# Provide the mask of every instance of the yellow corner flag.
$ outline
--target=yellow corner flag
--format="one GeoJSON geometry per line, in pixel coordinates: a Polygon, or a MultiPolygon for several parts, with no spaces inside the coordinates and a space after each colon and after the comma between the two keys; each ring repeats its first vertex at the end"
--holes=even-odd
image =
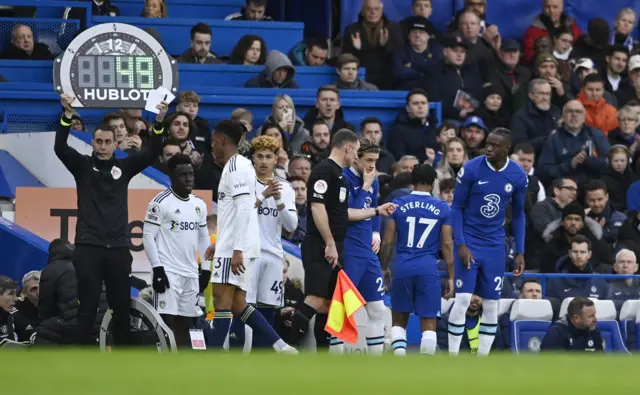
{"type": "Polygon", "coordinates": [[[365,301],[345,272],[342,269],[338,274],[338,278],[329,311],[325,331],[333,336],[353,345],[357,342],[358,334],[356,324],[353,316],[358,309],[365,305],[365,301]]]}

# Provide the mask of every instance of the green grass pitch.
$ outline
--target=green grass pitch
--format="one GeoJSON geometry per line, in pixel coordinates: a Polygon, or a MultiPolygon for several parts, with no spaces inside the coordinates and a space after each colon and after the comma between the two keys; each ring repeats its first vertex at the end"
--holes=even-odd
{"type": "Polygon", "coordinates": [[[1,394],[82,395],[122,395],[126,394],[149,395],[161,394],[182,395],[217,394],[345,395],[374,394],[400,395],[421,393],[436,394],[506,394],[515,395],[619,394],[619,390],[638,391],[638,359],[628,356],[596,355],[585,353],[566,355],[516,356],[509,354],[495,354],[487,358],[464,356],[453,358],[443,355],[432,357],[413,355],[402,358],[386,355],[381,357],[312,355],[304,354],[298,356],[263,353],[247,355],[210,352],[183,352],[176,354],[159,354],[148,351],[126,351],[107,354],[76,350],[14,351],[0,352],[1,394]]]}

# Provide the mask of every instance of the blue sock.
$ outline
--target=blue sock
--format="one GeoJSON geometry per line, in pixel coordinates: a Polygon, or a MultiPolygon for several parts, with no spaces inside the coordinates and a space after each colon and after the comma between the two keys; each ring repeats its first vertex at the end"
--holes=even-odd
{"type": "Polygon", "coordinates": [[[231,325],[229,333],[229,349],[236,348],[243,349],[245,342],[245,325],[238,317],[234,317],[231,322],[231,325]]]}
{"type": "Polygon", "coordinates": [[[231,310],[217,310],[214,317],[213,324],[213,332],[211,338],[212,346],[222,348],[227,335],[228,334],[232,316],[231,310]]]}
{"type": "MultiPolygon", "coordinates": [[[[263,315],[265,319],[269,324],[272,328],[275,318],[275,310],[273,306],[259,306],[257,307],[257,311],[263,315]]],[[[253,340],[252,344],[252,348],[268,348],[272,346],[272,344],[263,343],[264,337],[262,336],[256,336],[256,333],[254,332],[253,340]]]]}
{"type": "Polygon", "coordinates": [[[275,344],[280,338],[266,319],[256,308],[248,304],[240,315],[240,320],[250,326],[253,330],[253,337],[257,340],[257,344],[263,344],[271,346],[275,344]]]}

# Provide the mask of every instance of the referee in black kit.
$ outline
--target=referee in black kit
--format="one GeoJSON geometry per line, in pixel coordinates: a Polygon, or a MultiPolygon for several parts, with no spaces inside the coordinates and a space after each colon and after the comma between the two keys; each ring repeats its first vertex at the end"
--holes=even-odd
{"type": "Polygon", "coordinates": [[[130,236],[128,228],[128,186],[131,179],[153,163],[162,151],[163,120],[169,106],[164,102],[157,106],[159,113],[156,117],[156,124],[146,147],[139,152],[122,159],[116,159],[114,153],[117,146],[115,131],[105,124],[101,124],[93,133],[92,156],[84,156],[67,144],[73,112],[71,105],[74,98],[68,95],[61,95],[61,101],[64,112],[56,131],[54,149],[57,156],[74,177],[76,184],[78,209],[73,260],[76,274],[79,305],[77,320],[76,343],[96,345],[96,339],[91,337],[104,281],[108,303],[113,312],[113,322],[114,344],[130,345],[129,317],[130,295],[130,280],[132,257],[130,251],[130,236]]]}
{"type": "Polygon", "coordinates": [[[387,216],[393,213],[395,205],[389,202],[377,208],[361,209],[348,209],[349,193],[346,181],[342,174],[342,168],[353,166],[358,157],[359,145],[358,137],[352,130],[341,129],[332,136],[330,156],[320,162],[313,168],[307,184],[308,197],[311,207],[311,214],[308,218],[307,232],[302,243],[302,261],[305,272],[305,301],[294,313],[290,334],[289,343],[297,346],[309,327],[309,320],[315,315],[314,332],[318,348],[329,348],[329,335],[324,330],[331,299],[337,282],[337,275],[344,261],[343,250],[348,221],[360,221],[379,215],[387,216]]]}

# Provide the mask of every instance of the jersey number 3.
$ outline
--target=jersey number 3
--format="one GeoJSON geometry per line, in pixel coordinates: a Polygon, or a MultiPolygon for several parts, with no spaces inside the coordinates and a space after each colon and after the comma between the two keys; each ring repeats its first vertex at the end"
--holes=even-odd
{"type": "MultiPolygon", "coordinates": [[[[438,221],[435,219],[419,218],[418,223],[420,224],[427,225],[416,245],[417,248],[422,248],[426,240],[438,221]]],[[[415,234],[416,221],[416,217],[407,217],[405,221],[409,223],[407,247],[413,247],[415,234]]]]}

